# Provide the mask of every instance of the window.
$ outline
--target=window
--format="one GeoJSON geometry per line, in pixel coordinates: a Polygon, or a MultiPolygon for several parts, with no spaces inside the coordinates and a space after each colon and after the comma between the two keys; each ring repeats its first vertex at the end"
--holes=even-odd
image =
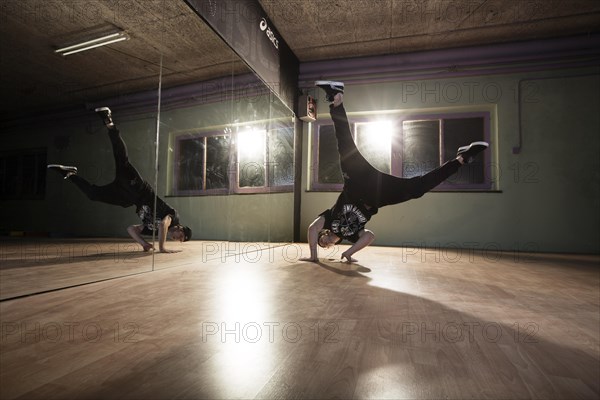
{"type": "Polygon", "coordinates": [[[249,127],[239,132],[237,136],[238,164],[238,188],[248,188],[265,187],[266,178],[266,170],[265,166],[266,156],[266,130],[249,127]]]}
{"type": "Polygon", "coordinates": [[[274,122],[268,131],[263,126],[249,126],[237,129],[237,186],[232,189],[238,193],[258,193],[284,191],[292,191],[294,180],[294,132],[292,127],[284,125],[278,126],[274,122]]]}
{"type": "Polygon", "coordinates": [[[340,166],[340,160],[337,148],[337,143],[333,125],[319,125],[318,130],[317,140],[313,142],[316,146],[313,149],[313,155],[316,155],[317,161],[315,170],[312,175],[313,177],[313,189],[319,190],[341,190],[343,182],[340,166]]]}
{"type": "Polygon", "coordinates": [[[177,158],[175,172],[176,193],[181,194],[191,194],[201,192],[208,194],[228,193],[229,183],[230,136],[226,134],[208,134],[181,138],[177,143],[177,158]]]}
{"type": "Polygon", "coordinates": [[[264,125],[257,124],[224,129],[226,132],[215,132],[181,136],[176,138],[175,166],[174,171],[174,195],[201,195],[239,193],[261,193],[293,190],[294,170],[293,161],[294,153],[293,149],[294,137],[293,127],[272,125],[268,131],[264,125]]]}
{"type": "Polygon", "coordinates": [[[278,187],[293,190],[294,178],[294,131],[292,127],[286,126],[282,126],[271,129],[268,140],[268,169],[266,172],[268,177],[269,187],[273,188],[278,187]]]}
{"type": "MultiPolygon", "coordinates": [[[[489,112],[476,113],[408,116],[398,117],[381,116],[351,121],[351,127],[356,145],[365,158],[380,171],[394,175],[409,178],[422,175],[455,157],[458,148],[474,141],[489,141],[489,112]]],[[[315,162],[311,177],[311,189],[323,191],[340,191],[343,185],[333,125],[327,121],[318,125],[313,132],[313,142],[312,155],[315,162]]],[[[472,163],[463,167],[445,182],[438,186],[435,190],[491,190],[490,177],[485,174],[485,166],[489,161],[489,152],[485,152],[472,163]]]]}
{"type": "Polygon", "coordinates": [[[20,200],[33,199],[43,199],[45,195],[46,179],[47,155],[46,149],[29,149],[0,153],[0,199],[16,199],[20,200]]]}
{"type": "Polygon", "coordinates": [[[388,120],[381,120],[370,122],[357,122],[355,125],[355,141],[363,156],[375,167],[381,171],[390,174],[392,173],[392,135],[394,131],[393,122],[388,120]]]}

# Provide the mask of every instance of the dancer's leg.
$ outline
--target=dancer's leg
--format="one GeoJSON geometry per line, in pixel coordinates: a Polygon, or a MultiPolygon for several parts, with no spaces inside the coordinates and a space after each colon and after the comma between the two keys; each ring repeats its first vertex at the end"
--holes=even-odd
{"type": "MultiPolygon", "coordinates": [[[[350,127],[343,104],[336,106],[334,102],[330,112],[334,123],[342,171],[344,175],[346,188],[352,195],[367,205],[377,208],[402,202],[421,197],[456,173],[462,164],[458,159],[451,160],[422,176],[410,178],[401,178],[381,172],[372,166],[362,155],[358,149],[352,137],[350,127]]],[[[466,161],[470,162],[475,155],[487,147],[487,143],[481,142],[475,142],[469,146],[461,147],[457,155],[466,157],[466,161]]]]}
{"type": "Polygon", "coordinates": [[[365,204],[374,207],[381,207],[387,205],[395,204],[419,197],[431,190],[457,172],[463,162],[470,163],[474,156],[489,146],[484,142],[475,142],[468,146],[461,147],[458,152],[458,158],[448,162],[422,176],[411,178],[402,178],[383,173],[372,166],[362,155],[358,149],[352,137],[350,127],[342,101],[343,84],[339,82],[325,81],[319,81],[315,84],[325,90],[328,100],[333,102],[330,113],[334,123],[335,130],[341,167],[344,177],[345,189],[356,198],[365,204]]]}
{"type": "Polygon", "coordinates": [[[68,179],[80,189],[90,200],[104,202],[110,204],[126,207],[133,205],[134,203],[128,199],[128,196],[124,195],[121,187],[114,181],[110,184],[102,186],[93,185],[83,178],[77,175],[78,171],[76,167],[57,164],[50,164],[47,168],[61,174],[64,179],[68,179]]]}
{"type": "Polygon", "coordinates": [[[378,185],[380,189],[374,203],[374,206],[381,207],[388,205],[400,203],[412,199],[418,198],[430,191],[456,173],[464,163],[471,163],[478,154],[488,148],[489,144],[486,142],[474,142],[469,145],[461,147],[458,150],[456,159],[447,162],[435,169],[421,176],[407,179],[384,174],[379,175],[380,181],[378,185]]]}
{"type": "Polygon", "coordinates": [[[128,157],[128,153],[126,145],[122,138],[118,129],[112,118],[112,111],[107,107],[102,107],[94,109],[107,128],[107,132],[112,146],[116,172],[115,177],[115,182],[129,186],[139,186],[143,181],[143,179],[137,170],[130,163],[128,157]]]}
{"type": "Polygon", "coordinates": [[[381,174],[379,187],[381,188],[377,197],[372,199],[377,203],[373,206],[380,207],[388,205],[396,204],[421,197],[449,178],[452,175],[457,172],[462,164],[456,159],[445,163],[441,166],[421,176],[410,178],[401,178],[385,174],[381,174]]]}
{"type": "Polygon", "coordinates": [[[90,200],[126,207],[133,205],[133,203],[124,196],[123,197],[121,188],[114,181],[110,184],[102,186],[93,185],[83,178],[77,175],[67,178],[80,189],[90,200]]]}
{"type": "Polygon", "coordinates": [[[345,178],[346,184],[355,185],[370,180],[375,179],[380,172],[369,163],[363,156],[358,149],[352,137],[350,126],[343,104],[338,105],[331,105],[331,116],[334,123],[334,127],[336,136],[341,168],[345,178]]]}
{"type": "Polygon", "coordinates": [[[116,127],[112,129],[108,129],[108,135],[112,145],[115,164],[115,181],[137,181],[141,182],[143,179],[135,167],[133,167],[129,161],[127,148],[125,143],[120,135],[119,131],[116,127]]]}

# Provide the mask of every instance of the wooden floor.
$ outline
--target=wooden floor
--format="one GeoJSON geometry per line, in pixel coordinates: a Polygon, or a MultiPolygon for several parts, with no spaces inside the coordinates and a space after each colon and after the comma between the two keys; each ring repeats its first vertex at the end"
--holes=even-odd
{"type": "Polygon", "coordinates": [[[0,242],[0,300],[4,300],[57,289],[151,271],[156,264],[153,254],[140,251],[141,247],[129,239],[83,239],[61,240],[42,238],[3,238],[0,242]]]}
{"type": "MultiPolygon", "coordinates": [[[[232,398],[289,399],[319,398],[368,399],[599,399],[600,273],[600,257],[370,247],[358,254],[359,264],[349,265],[336,261],[345,246],[324,254],[321,264],[298,262],[298,255],[307,253],[306,245],[225,244],[193,241],[178,245],[181,254],[156,254],[152,273],[152,256],[136,256],[132,275],[0,302],[1,322],[0,395],[1,399],[228,399],[232,398]]],[[[115,258],[98,256],[91,260],[76,259],[79,270],[112,268],[115,258]]],[[[56,265],[58,274],[64,278],[69,265],[56,265]]],[[[18,296],[15,282],[3,284],[18,296]]],[[[51,270],[44,271],[40,278],[51,279],[51,270]]],[[[10,263],[14,280],[19,266],[10,263]]],[[[30,271],[23,282],[35,282],[30,271]]],[[[40,266],[28,264],[23,269],[40,266]]]]}

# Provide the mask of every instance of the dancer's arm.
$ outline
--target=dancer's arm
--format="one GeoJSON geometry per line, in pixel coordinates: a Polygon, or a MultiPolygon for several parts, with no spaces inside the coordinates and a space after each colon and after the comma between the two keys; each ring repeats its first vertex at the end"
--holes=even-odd
{"type": "Polygon", "coordinates": [[[134,240],[142,246],[144,251],[146,252],[153,248],[153,246],[145,240],[143,238],[141,235],[141,231],[142,233],[144,227],[140,224],[141,225],[132,225],[127,228],[127,231],[134,240]]]}
{"type": "Polygon", "coordinates": [[[299,260],[301,261],[310,261],[314,262],[318,261],[318,235],[321,229],[323,229],[325,223],[325,219],[322,215],[317,218],[311,224],[308,229],[308,240],[310,251],[310,257],[304,257],[299,260]]]}
{"type": "Polygon", "coordinates": [[[158,226],[159,252],[166,253],[175,253],[181,250],[169,250],[164,247],[167,238],[168,228],[170,225],[172,220],[170,216],[166,215],[159,224],[158,226]]]}
{"type": "Polygon", "coordinates": [[[346,258],[348,263],[354,262],[358,261],[352,257],[352,255],[371,244],[374,241],[375,237],[374,233],[371,231],[366,229],[362,229],[358,234],[359,238],[349,249],[342,253],[341,257],[342,259],[346,258]]]}

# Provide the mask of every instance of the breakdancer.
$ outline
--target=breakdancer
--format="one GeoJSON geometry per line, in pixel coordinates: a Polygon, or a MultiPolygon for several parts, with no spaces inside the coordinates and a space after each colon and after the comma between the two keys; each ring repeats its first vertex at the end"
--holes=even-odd
{"type": "Polygon", "coordinates": [[[353,140],[347,116],[343,104],[344,83],[329,81],[316,81],[315,85],[326,91],[326,98],[330,103],[330,112],[334,125],[344,184],[342,191],[333,207],[321,213],[311,224],[308,229],[308,239],[310,250],[310,257],[302,258],[302,261],[318,261],[318,252],[317,245],[323,248],[327,248],[339,243],[344,239],[354,243],[340,257],[350,262],[355,262],[353,255],[373,242],[375,238],[374,232],[364,228],[366,224],[381,207],[400,203],[421,197],[458,171],[461,166],[472,162],[475,156],[490,146],[485,142],[475,142],[459,148],[456,158],[421,176],[410,178],[402,178],[383,173],[374,167],[362,156],[353,140]]]}

